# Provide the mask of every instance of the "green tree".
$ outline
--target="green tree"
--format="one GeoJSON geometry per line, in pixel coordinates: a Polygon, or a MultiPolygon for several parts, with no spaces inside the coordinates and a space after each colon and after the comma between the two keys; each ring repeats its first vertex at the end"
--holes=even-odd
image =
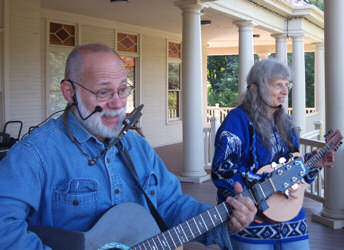
{"type": "Polygon", "coordinates": [[[324,11],[324,0],[309,0],[309,2],[313,4],[323,11],[324,11]]]}
{"type": "Polygon", "coordinates": [[[208,82],[208,105],[213,107],[217,103],[222,107],[232,107],[237,106],[238,102],[238,71],[239,67],[237,55],[228,55],[224,56],[208,56],[208,70],[207,74],[208,82]]]}
{"type": "Polygon", "coordinates": [[[306,87],[306,107],[314,107],[314,62],[314,52],[306,52],[305,55],[305,69],[306,75],[305,73],[306,87]]]}
{"type": "MultiPolygon", "coordinates": [[[[222,107],[234,107],[238,105],[238,74],[239,70],[238,55],[229,55],[227,56],[208,56],[208,106],[215,106],[216,102],[222,107]]],[[[305,52],[305,70],[306,92],[306,107],[314,107],[314,52],[305,52]]],[[[292,107],[292,89],[289,92],[289,107],[292,107]]],[[[288,53],[288,65],[292,65],[292,53],[288,53]]],[[[258,56],[255,54],[255,62],[258,61],[258,56]]],[[[270,54],[269,58],[274,58],[274,54],[270,54]]]]}

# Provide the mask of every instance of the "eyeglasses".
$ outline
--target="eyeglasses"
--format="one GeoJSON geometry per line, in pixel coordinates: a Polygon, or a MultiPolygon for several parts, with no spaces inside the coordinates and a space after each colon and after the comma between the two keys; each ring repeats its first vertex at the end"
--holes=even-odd
{"type": "Polygon", "coordinates": [[[292,88],[292,83],[288,82],[286,83],[281,83],[273,84],[271,85],[277,89],[282,90],[286,89],[289,90],[292,88]]]}
{"type": "Polygon", "coordinates": [[[121,100],[127,97],[131,94],[134,89],[134,87],[133,86],[129,84],[125,86],[120,87],[117,91],[117,92],[111,89],[102,88],[96,92],[93,91],[85,87],[79,83],[69,80],[72,84],[75,84],[88,91],[96,96],[97,101],[102,102],[108,101],[108,100],[112,99],[115,93],[116,92],[121,100]]]}

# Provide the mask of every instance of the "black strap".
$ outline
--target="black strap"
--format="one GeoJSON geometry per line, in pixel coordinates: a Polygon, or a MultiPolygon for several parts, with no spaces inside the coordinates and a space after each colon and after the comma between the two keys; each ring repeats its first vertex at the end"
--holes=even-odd
{"type": "Polygon", "coordinates": [[[144,195],[151,213],[157,223],[159,227],[161,232],[168,230],[168,228],[158,212],[145,192],[140,184],[134,165],[129,154],[127,150],[124,146],[121,140],[118,140],[118,141],[115,145],[117,148],[120,156],[123,161],[130,171],[137,185],[137,186],[144,195]]]}

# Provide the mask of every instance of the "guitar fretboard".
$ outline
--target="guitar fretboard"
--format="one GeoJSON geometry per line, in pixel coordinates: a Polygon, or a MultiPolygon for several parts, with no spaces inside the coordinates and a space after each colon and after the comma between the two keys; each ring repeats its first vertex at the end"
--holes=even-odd
{"type": "Polygon", "coordinates": [[[325,154],[331,150],[331,146],[330,144],[326,144],[322,149],[318,151],[318,153],[311,157],[306,163],[307,164],[305,164],[308,169],[311,169],[325,154]]]}
{"type": "MultiPolygon", "coordinates": [[[[231,214],[231,208],[227,206],[227,202],[223,202],[218,205],[190,219],[185,222],[166,231],[156,236],[138,244],[130,248],[135,250],[148,249],[160,250],[161,249],[174,249],[192,240],[215,227],[228,220],[231,214]]],[[[249,190],[238,195],[248,197],[252,199],[252,196],[249,190]]]]}

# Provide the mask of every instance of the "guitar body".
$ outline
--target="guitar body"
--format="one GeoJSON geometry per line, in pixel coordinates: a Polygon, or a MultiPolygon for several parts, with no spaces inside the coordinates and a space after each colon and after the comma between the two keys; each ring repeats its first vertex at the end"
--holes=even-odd
{"type": "MultiPolygon", "coordinates": [[[[297,190],[292,193],[292,195],[298,198],[288,197],[284,194],[280,193],[276,193],[270,196],[266,201],[269,207],[268,209],[262,212],[265,217],[272,221],[277,222],[283,222],[288,221],[296,217],[303,205],[304,194],[305,190],[309,185],[308,183],[302,183],[298,182],[298,186],[297,190]]],[[[266,165],[258,170],[257,173],[260,174],[266,172],[270,173],[276,170],[269,165],[266,165]]],[[[301,153],[293,153],[295,158],[302,157],[301,153]]],[[[278,164],[276,169],[282,166],[282,164],[278,164]]]]}
{"type": "Polygon", "coordinates": [[[130,247],[135,245],[160,233],[160,230],[154,219],[146,209],[139,205],[134,203],[123,203],[113,207],[106,212],[88,232],[77,232],[46,226],[33,226],[29,229],[38,235],[45,245],[49,246],[55,250],[67,250],[71,249],[76,250],[93,250],[98,249],[109,243],[115,242],[123,244],[130,247]]]}

